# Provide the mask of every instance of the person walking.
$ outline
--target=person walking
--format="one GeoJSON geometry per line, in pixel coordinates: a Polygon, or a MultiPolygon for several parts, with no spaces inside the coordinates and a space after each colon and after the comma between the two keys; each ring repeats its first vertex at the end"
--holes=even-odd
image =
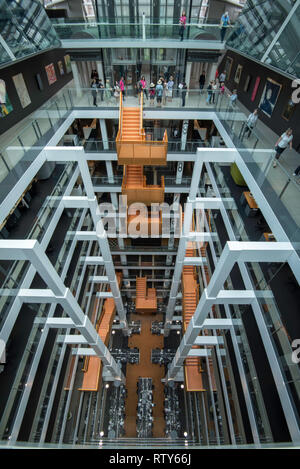
{"type": "Polygon", "coordinates": [[[220,22],[221,31],[220,32],[221,42],[223,42],[225,38],[225,36],[227,29],[230,24],[230,20],[228,12],[225,12],[222,16],[220,22]]]}
{"type": "Polygon", "coordinates": [[[183,10],[182,14],[179,20],[180,27],[179,30],[180,41],[183,41],[184,33],[184,31],[186,27],[186,14],[184,10],[183,10]]]}
{"type": "Polygon", "coordinates": [[[122,98],[124,102],[125,100],[125,85],[123,76],[122,75],[119,82],[119,86],[121,93],[122,91],[122,98]]]}
{"type": "Polygon", "coordinates": [[[93,101],[93,105],[97,107],[97,89],[98,87],[96,78],[95,77],[92,81],[91,85],[93,101]]]}
{"type": "Polygon", "coordinates": [[[252,131],[256,125],[258,118],[258,109],[255,109],[249,116],[245,124],[245,127],[244,136],[246,136],[246,138],[250,138],[252,131]],[[245,134],[247,133],[248,135],[245,134]]]}
{"type": "Polygon", "coordinates": [[[185,80],[182,84],[181,92],[182,102],[182,107],[185,107],[185,102],[187,91],[187,86],[185,80]]]}
{"type": "MultiPolygon", "coordinates": [[[[289,128],[280,136],[275,145],[275,152],[276,150],[275,159],[277,160],[279,159],[281,155],[289,145],[291,150],[292,148],[292,143],[293,137],[291,128],[289,128]]],[[[277,164],[275,160],[272,167],[276,169],[277,164]]]]}
{"type": "Polygon", "coordinates": [[[163,88],[161,80],[159,80],[156,86],[155,91],[157,102],[158,106],[161,107],[163,92],[163,88]]]}
{"type": "Polygon", "coordinates": [[[200,94],[202,94],[202,91],[205,85],[206,76],[204,71],[203,70],[199,78],[199,82],[200,94]]]}
{"type": "Polygon", "coordinates": [[[294,170],[293,176],[298,176],[300,172],[300,166],[298,166],[295,171],[294,170]]]}
{"type": "MultiPolygon", "coordinates": [[[[293,173],[293,176],[298,177],[300,173],[300,167],[299,165],[293,173]]],[[[300,181],[299,179],[298,184],[300,181]]]]}

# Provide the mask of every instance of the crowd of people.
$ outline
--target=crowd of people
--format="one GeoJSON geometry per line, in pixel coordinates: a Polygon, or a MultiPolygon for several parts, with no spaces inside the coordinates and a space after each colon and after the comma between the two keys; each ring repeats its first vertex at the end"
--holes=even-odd
{"type": "MultiPolygon", "coordinates": [[[[154,80],[148,85],[144,75],[141,76],[137,83],[136,88],[140,103],[141,94],[143,94],[145,102],[149,100],[150,106],[154,106],[156,101],[157,107],[161,107],[172,101],[175,94],[175,90],[174,86],[175,82],[173,75],[165,74],[161,74],[155,85],[154,80]]],[[[231,92],[227,92],[225,88],[226,72],[224,71],[219,74],[217,72],[214,80],[210,80],[205,89],[206,75],[204,70],[199,77],[199,84],[200,96],[205,90],[207,93],[206,104],[216,104],[218,97],[225,94],[226,91],[229,100],[228,109],[230,111],[235,109],[238,97],[236,88],[231,92]]],[[[93,105],[97,106],[97,97],[99,93],[101,102],[110,100],[112,96],[119,102],[120,92],[124,102],[126,98],[125,81],[123,76],[111,87],[109,79],[106,80],[106,84],[104,85],[96,70],[92,70],[91,77],[91,89],[93,101],[93,105]]],[[[275,155],[273,168],[277,168],[277,162],[283,153],[289,146],[292,150],[293,131],[289,127],[278,139],[275,145],[275,155]]],[[[250,138],[259,118],[259,109],[255,109],[249,115],[244,123],[242,134],[242,138],[250,138]]],[[[182,107],[186,105],[187,83],[183,80],[178,83],[177,95],[180,95],[182,107]]],[[[294,171],[293,176],[298,177],[300,174],[300,165],[294,171]]],[[[185,27],[185,22],[182,20],[182,26],[185,27]]]]}

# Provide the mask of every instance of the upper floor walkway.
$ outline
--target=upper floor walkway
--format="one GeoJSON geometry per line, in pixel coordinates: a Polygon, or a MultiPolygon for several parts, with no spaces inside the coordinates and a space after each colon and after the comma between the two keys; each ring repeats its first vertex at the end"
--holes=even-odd
{"type": "Polygon", "coordinates": [[[191,23],[187,24],[184,31],[183,40],[181,38],[178,24],[167,23],[163,23],[158,20],[152,22],[148,19],[143,20],[139,23],[130,23],[129,21],[120,23],[98,22],[83,22],[67,19],[52,20],[55,31],[62,42],[62,47],[70,49],[75,48],[95,48],[99,47],[120,48],[158,48],[183,49],[190,48],[194,49],[221,50],[225,49],[225,42],[221,40],[220,27],[217,20],[212,24],[199,24],[191,23]]]}

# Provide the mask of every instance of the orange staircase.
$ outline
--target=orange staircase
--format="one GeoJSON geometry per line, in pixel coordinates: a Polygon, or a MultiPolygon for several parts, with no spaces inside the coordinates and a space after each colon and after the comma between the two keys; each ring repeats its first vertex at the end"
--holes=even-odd
{"type": "Polygon", "coordinates": [[[145,139],[143,129],[140,130],[140,108],[130,107],[123,107],[122,126],[122,141],[141,141],[145,139]]]}
{"type": "Polygon", "coordinates": [[[157,303],[156,288],[149,288],[147,292],[147,277],[136,277],[136,312],[144,313],[155,312],[157,309],[157,303]]]}
{"type": "Polygon", "coordinates": [[[123,165],[137,164],[142,166],[147,165],[167,165],[167,152],[168,142],[167,133],[166,130],[162,141],[158,141],[146,140],[143,125],[143,97],[141,94],[140,107],[123,107],[122,94],[120,94],[119,127],[116,141],[116,145],[118,157],[118,164],[123,165]]]}
{"type": "MultiPolygon", "coordinates": [[[[196,280],[195,266],[184,266],[182,272],[182,298],[183,328],[185,332],[190,321],[196,309],[199,295],[199,287],[196,280]]],[[[185,359],[184,373],[185,372],[186,391],[205,391],[203,384],[201,362],[200,358],[196,357],[189,357],[185,359]]],[[[193,242],[188,242],[187,245],[185,257],[194,257],[195,254],[193,242]]],[[[194,349],[200,348],[198,346],[191,347],[194,349]]]]}
{"type": "Polygon", "coordinates": [[[127,204],[129,205],[135,202],[139,202],[143,203],[148,206],[152,203],[162,203],[164,200],[164,176],[161,177],[161,185],[146,185],[146,178],[143,174],[143,167],[135,165],[126,165],[124,169],[122,185],[122,194],[127,196],[127,204]]]}
{"type": "MultiPolygon", "coordinates": [[[[87,356],[85,359],[85,363],[83,368],[84,372],[83,380],[81,388],[78,389],[81,391],[98,391],[99,388],[100,378],[102,374],[102,362],[100,358],[92,356],[91,357],[87,356]]],[[[101,315],[96,328],[101,339],[106,346],[108,345],[111,329],[113,322],[115,314],[116,309],[115,302],[113,298],[106,298],[104,302],[101,315]]],[[[120,286],[122,278],[122,273],[117,271],[116,275],[119,286],[120,286]]],[[[98,302],[95,301],[94,312],[98,312],[95,310],[98,306],[98,302]]]]}

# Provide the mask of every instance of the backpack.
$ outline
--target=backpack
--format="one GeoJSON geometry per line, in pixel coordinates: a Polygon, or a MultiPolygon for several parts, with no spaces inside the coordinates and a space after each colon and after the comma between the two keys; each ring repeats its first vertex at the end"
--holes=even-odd
{"type": "Polygon", "coordinates": [[[156,93],[158,97],[161,97],[162,95],[163,90],[162,85],[157,85],[156,89],[156,93]]]}

